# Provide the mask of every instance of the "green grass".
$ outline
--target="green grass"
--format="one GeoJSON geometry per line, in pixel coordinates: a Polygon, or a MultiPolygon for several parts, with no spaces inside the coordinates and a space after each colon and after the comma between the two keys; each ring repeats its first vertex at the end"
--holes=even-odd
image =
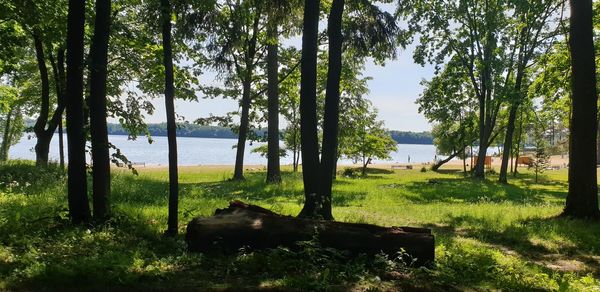
{"type": "MultiPolygon", "coordinates": [[[[234,254],[188,254],[182,236],[172,239],[161,236],[166,227],[168,178],[166,170],[141,169],[139,177],[120,171],[114,173],[112,188],[113,220],[102,226],[74,226],[68,221],[64,173],[58,168],[38,169],[28,162],[18,161],[0,165],[0,289],[56,289],[67,287],[74,289],[105,289],[116,288],[245,289],[366,290],[424,289],[441,291],[471,289],[590,291],[600,291],[600,223],[555,218],[562,209],[567,188],[566,171],[548,171],[539,183],[534,183],[532,175],[525,170],[507,186],[495,184],[495,175],[482,182],[463,177],[461,173],[450,170],[439,173],[414,170],[373,170],[367,178],[338,178],[334,187],[334,217],[340,221],[372,223],[387,226],[399,225],[431,228],[436,236],[436,265],[430,269],[407,268],[401,262],[381,256],[373,258],[362,256],[351,258],[340,252],[320,248],[309,241],[301,252],[282,248],[266,251],[241,250],[234,254]]],[[[232,169],[215,167],[181,168],[180,233],[184,235],[186,223],[196,216],[208,216],[234,199],[257,204],[283,214],[296,215],[300,210],[303,200],[301,174],[284,172],[282,185],[264,185],[264,171],[247,172],[245,182],[228,181],[232,169]]]]}

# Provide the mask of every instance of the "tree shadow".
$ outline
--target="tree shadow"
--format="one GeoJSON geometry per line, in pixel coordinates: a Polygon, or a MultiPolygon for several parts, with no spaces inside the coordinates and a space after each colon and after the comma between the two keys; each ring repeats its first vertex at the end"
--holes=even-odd
{"type": "Polygon", "coordinates": [[[466,202],[470,203],[483,201],[490,202],[505,202],[505,201],[523,204],[537,204],[547,202],[547,198],[560,199],[564,199],[565,192],[550,190],[543,188],[526,188],[510,184],[500,184],[486,180],[482,181],[469,178],[437,178],[426,181],[421,181],[405,184],[402,186],[412,194],[407,196],[407,199],[416,203],[441,202],[466,202]]]}
{"type": "Polygon", "coordinates": [[[430,225],[425,227],[432,228],[435,232],[451,239],[458,236],[474,239],[501,250],[506,254],[513,254],[525,258],[538,265],[556,270],[576,272],[591,272],[596,276],[600,276],[600,222],[585,221],[556,217],[544,218],[540,217],[518,220],[506,226],[501,226],[492,218],[486,218],[469,215],[450,216],[445,220],[444,225],[430,225]]]}

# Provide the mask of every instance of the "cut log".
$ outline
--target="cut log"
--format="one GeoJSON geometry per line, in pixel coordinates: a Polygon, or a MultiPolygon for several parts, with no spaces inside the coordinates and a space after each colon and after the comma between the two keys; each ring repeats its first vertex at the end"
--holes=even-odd
{"type": "Polygon", "coordinates": [[[298,242],[316,240],[324,247],[334,248],[347,251],[353,254],[376,254],[382,252],[391,256],[397,256],[399,251],[404,251],[406,256],[412,259],[417,266],[426,265],[433,263],[434,257],[434,238],[430,229],[410,227],[384,227],[368,224],[351,223],[306,219],[280,215],[264,208],[237,201],[232,201],[227,209],[217,209],[213,217],[199,217],[192,220],[187,227],[186,241],[190,251],[204,252],[216,249],[225,250],[236,250],[242,247],[248,247],[256,249],[275,248],[280,246],[295,248],[298,242]]]}

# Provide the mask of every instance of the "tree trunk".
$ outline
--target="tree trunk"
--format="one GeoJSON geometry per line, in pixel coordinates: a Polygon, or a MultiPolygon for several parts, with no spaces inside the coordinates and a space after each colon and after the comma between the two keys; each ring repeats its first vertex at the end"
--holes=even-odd
{"type": "Polygon", "coordinates": [[[484,97],[479,97],[479,145],[478,154],[474,171],[472,175],[476,178],[481,179],[485,179],[485,172],[484,168],[485,158],[487,151],[487,144],[485,132],[485,107],[486,105],[484,97]]]}
{"type": "Polygon", "coordinates": [[[50,92],[48,72],[44,51],[43,44],[41,37],[38,33],[35,33],[33,37],[37,63],[41,82],[41,99],[39,115],[34,126],[34,133],[36,134],[37,142],[35,146],[36,158],[36,166],[47,166],[48,160],[49,145],[52,137],[46,134],[46,127],[49,118],[50,92]]]}
{"type": "Polygon", "coordinates": [[[90,51],[90,102],[89,106],[90,114],[90,129],[92,149],[93,171],[93,215],[95,220],[103,221],[108,217],[109,209],[110,185],[110,169],[109,146],[107,124],[106,85],[107,77],[107,58],[110,30],[111,0],[96,0],[96,13],[93,39],[90,51]]]}
{"type": "MultiPolygon", "coordinates": [[[[64,97],[66,88],[65,81],[64,58],[65,50],[62,46],[58,50],[57,59],[55,62],[51,49],[49,56],[52,66],[55,83],[55,89],[57,97],[57,102],[59,107],[64,107],[65,103],[65,97],[64,97]]],[[[59,148],[59,160],[61,169],[64,169],[65,165],[64,152],[63,122],[63,121],[63,113],[61,112],[56,118],[58,130],[59,148]]]]}
{"type": "Polygon", "coordinates": [[[508,167],[509,159],[510,154],[512,150],[514,129],[515,129],[515,122],[518,108],[518,104],[513,104],[510,109],[509,116],[505,138],[501,166],[499,176],[499,183],[506,184],[508,183],[507,178],[508,167]]]}
{"type": "Polygon", "coordinates": [[[161,0],[161,8],[163,55],[163,63],[165,71],[165,92],[164,90],[166,108],[167,122],[167,128],[169,155],[169,197],[168,220],[168,227],[165,233],[170,236],[175,236],[178,232],[178,161],[177,152],[176,129],[176,122],[174,101],[175,97],[174,79],[173,68],[173,60],[171,42],[171,5],[169,0],[161,0]]]}
{"type": "Polygon", "coordinates": [[[0,146],[0,162],[4,162],[8,160],[9,156],[9,150],[11,142],[10,140],[11,132],[11,123],[12,117],[14,110],[14,106],[11,106],[6,116],[6,120],[4,126],[4,130],[2,142],[0,146]]]}
{"type": "Polygon", "coordinates": [[[594,45],[593,41],[592,0],[571,0],[569,41],[571,54],[572,114],[570,128],[569,171],[569,188],[563,215],[578,218],[599,218],[597,179],[596,157],[597,113],[597,96],[594,45]]]}
{"type": "Polygon", "coordinates": [[[83,76],[85,9],[85,1],[77,0],[69,0],[68,9],[67,36],[67,63],[66,86],[67,119],[68,157],[69,162],[68,167],[68,197],[69,213],[72,220],[76,223],[88,221],[90,217],[90,211],[87,193],[85,142],[83,127],[84,123],[83,114],[83,76]]]}
{"type": "Polygon", "coordinates": [[[332,197],[332,193],[333,175],[335,167],[338,137],[340,90],[340,83],[342,64],[342,18],[344,7],[344,0],[333,0],[328,22],[329,51],[328,58],[328,72],[326,88],[323,128],[323,137],[321,161],[319,172],[320,179],[319,183],[320,189],[319,189],[322,202],[322,207],[319,215],[324,219],[329,220],[333,220],[331,203],[332,197]]]}
{"type": "Polygon", "coordinates": [[[250,96],[251,84],[251,79],[245,78],[243,86],[242,109],[242,114],[240,120],[240,124],[238,134],[238,140],[236,150],[236,157],[235,164],[233,180],[244,180],[243,171],[245,148],[247,138],[247,134],[249,126],[249,111],[251,104],[250,96]]]}
{"type": "Polygon", "coordinates": [[[466,162],[466,148],[467,147],[463,148],[462,154],[463,158],[463,171],[465,176],[467,175],[466,162]]]}
{"type": "MultiPolygon", "coordinates": [[[[597,142],[596,152],[597,154],[597,165],[600,165],[600,143],[597,142]]],[[[597,132],[597,138],[596,138],[598,142],[600,139],[600,126],[599,129],[597,132]]]]}
{"type": "Polygon", "coordinates": [[[59,144],[59,162],[60,168],[64,170],[65,166],[65,162],[64,145],[64,135],[63,126],[62,115],[61,117],[61,121],[58,126],[59,144]]]}
{"type": "Polygon", "coordinates": [[[301,72],[300,105],[301,147],[301,151],[303,167],[303,178],[305,198],[304,206],[299,215],[301,217],[317,217],[320,201],[318,187],[319,152],[318,147],[317,118],[316,90],[317,74],[317,54],[318,48],[319,0],[305,0],[304,5],[304,15],[302,45],[301,72]]]}
{"type": "Polygon", "coordinates": [[[230,203],[227,209],[216,210],[213,217],[199,217],[192,220],[187,227],[186,241],[190,250],[198,252],[205,252],[215,249],[229,251],[237,251],[242,247],[248,247],[256,249],[275,248],[283,246],[295,249],[299,248],[299,242],[315,240],[324,248],[334,248],[347,251],[354,255],[364,254],[373,255],[381,253],[396,257],[401,249],[409,255],[405,259],[410,261],[414,260],[417,266],[432,264],[434,260],[435,250],[434,237],[429,229],[408,227],[382,227],[368,224],[313,220],[280,215],[263,208],[235,201],[230,203]]]}
{"type": "Polygon", "coordinates": [[[514,156],[515,158],[515,162],[513,172],[513,177],[516,177],[517,173],[518,163],[518,159],[520,155],[520,148],[522,136],[523,126],[523,114],[521,111],[521,118],[519,124],[519,129],[517,137],[515,152],[514,156]]]}
{"type": "Polygon", "coordinates": [[[270,42],[267,46],[267,64],[268,86],[268,148],[267,177],[266,179],[267,183],[277,183],[281,182],[280,164],[279,129],[279,109],[278,70],[278,40],[277,23],[274,17],[274,12],[269,13],[269,22],[267,30],[268,37],[270,42]]]}
{"type": "MultiPolygon", "coordinates": [[[[433,165],[431,168],[432,171],[437,171],[441,166],[449,161],[455,157],[460,153],[460,149],[459,151],[455,151],[449,156],[445,159],[441,160],[433,165]]],[[[462,148],[464,149],[466,146],[462,148]]]]}

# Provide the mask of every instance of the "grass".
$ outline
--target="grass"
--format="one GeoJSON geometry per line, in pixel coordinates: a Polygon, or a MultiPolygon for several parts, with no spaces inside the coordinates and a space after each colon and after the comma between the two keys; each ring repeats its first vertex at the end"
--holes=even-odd
{"type": "MultiPolygon", "coordinates": [[[[548,171],[539,183],[534,183],[532,174],[525,171],[507,185],[498,185],[493,174],[484,182],[464,178],[460,172],[448,170],[439,173],[414,170],[372,170],[367,178],[338,178],[334,186],[333,213],[336,220],[342,221],[432,228],[436,237],[436,265],[430,269],[408,268],[393,258],[360,256],[351,258],[340,252],[320,248],[310,241],[302,251],[292,251],[282,248],[266,251],[241,250],[234,254],[188,254],[182,235],[172,240],[161,235],[166,228],[168,180],[166,169],[141,169],[138,177],[123,171],[114,172],[112,188],[113,219],[103,226],[74,226],[68,221],[64,172],[54,166],[44,170],[36,168],[29,162],[18,161],[0,165],[0,289],[123,289],[165,289],[169,288],[231,290],[247,289],[348,290],[466,290],[514,290],[600,291],[600,223],[556,218],[563,207],[567,188],[566,171],[548,171]]],[[[208,216],[234,199],[260,205],[283,214],[296,215],[300,210],[303,200],[301,173],[284,172],[281,185],[265,185],[263,170],[248,171],[244,182],[228,181],[232,169],[224,167],[181,167],[180,233],[184,235],[186,223],[196,216],[208,216]]]]}

